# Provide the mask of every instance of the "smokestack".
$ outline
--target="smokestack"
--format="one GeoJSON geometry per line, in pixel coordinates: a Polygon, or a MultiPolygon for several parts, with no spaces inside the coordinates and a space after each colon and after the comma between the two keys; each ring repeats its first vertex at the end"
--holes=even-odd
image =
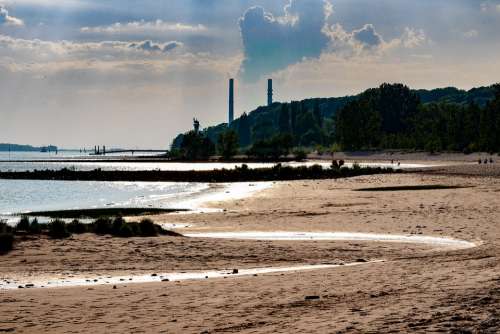
{"type": "Polygon", "coordinates": [[[231,78],[229,81],[229,108],[228,123],[228,127],[233,122],[234,118],[234,79],[231,78]]]}
{"type": "Polygon", "coordinates": [[[268,100],[268,106],[271,106],[273,102],[273,86],[272,79],[268,79],[268,90],[267,94],[268,100]]]}

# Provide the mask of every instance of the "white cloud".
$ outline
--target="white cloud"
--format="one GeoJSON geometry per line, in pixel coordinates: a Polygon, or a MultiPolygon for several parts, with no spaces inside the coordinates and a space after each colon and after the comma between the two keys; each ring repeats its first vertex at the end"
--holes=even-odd
{"type": "Polygon", "coordinates": [[[166,22],[161,20],[151,21],[146,21],[142,20],[140,21],[136,21],[125,23],[120,23],[120,22],[105,26],[88,27],[84,27],[79,30],[83,33],[112,34],[129,34],[160,33],[173,32],[196,33],[204,32],[208,30],[205,26],[200,24],[196,25],[191,25],[187,24],[166,22]]]}
{"type": "Polygon", "coordinates": [[[171,51],[176,48],[180,47],[183,45],[181,42],[173,41],[161,44],[152,42],[151,40],[146,40],[148,41],[144,41],[137,43],[133,43],[129,44],[129,47],[150,52],[162,52],[166,53],[171,51]]]}
{"type": "Polygon", "coordinates": [[[0,25],[15,26],[23,26],[24,22],[20,19],[9,15],[9,13],[7,9],[1,5],[0,6],[0,25]]]}
{"type": "Polygon", "coordinates": [[[164,57],[163,54],[182,46],[182,43],[175,41],[164,43],[156,43],[150,40],[133,42],[112,41],[92,42],[54,41],[46,41],[35,39],[31,40],[16,38],[4,35],[0,35],[0,51],[3,57],[8,57],[22,61],[49,61],[65,59],[92,61],[97,60],[106,61],[120,59],[138,59],[164,57]]]}
{"type": "Polygon", "coordinates": [[[479,33],[477,30],[473,29],[468,31],[467,31],[463,33],[464,37],[472,39],[473,38],[474,38],[478,37],[479,33]]]}
{"type": "Polygon", "coordinates": [[[348,32],[339,24],[335,24],[328,27],[325,27],[323,31],[331,38],[331,46],[328,53],[332,53],[346,57],[354,56],[368,53],[369,54],[381,55],[391,50],[402,49],[414,49],[423,45],[429,41],[425,33],[422,29],[417,29],[406,27],[400,37],[386,41],[381,34],[377,32],[373,24],[365,24],[362,28],[353,30],[352,32],[348,32]]]}
{"type": "Polygon", "coordinates": [[[427,40],[427,38],[425,32],[421,29],[413,29],[415,28],[406,27],[404,32],[400,39],[402,45],[406,48],[415,48],[420,46],[424,44],[427,40]]]}
{"type": "Polygon", "coordinates": [[[494,1],[485,1],[480,4],[480,8],[482,12],[489,13],[500,13],[500,4],[494,1]]]}

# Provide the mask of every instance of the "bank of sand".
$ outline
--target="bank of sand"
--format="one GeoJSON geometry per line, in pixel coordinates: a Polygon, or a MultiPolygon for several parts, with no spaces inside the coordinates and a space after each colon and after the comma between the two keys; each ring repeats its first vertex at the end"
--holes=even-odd
{"type": "Polygon", "coordinates": [[[196,281],[129,284],[69,288],[0,290],[0,331],[39,333],[117,333],[132,332],[197,333],[238,332],[257,333],[414,332],[497,333],[500,329],[500,234],[500,179],[486,169],[480,170],[479,176],[464,176],[470,167],[464,167],[458,176],[438,169],[431,174],[402,174],[369,176],[333,181],[302,181],[278,183],[250,198],[210,204],[226,212],[189,215],[169,215],[157,217],[157,221],[191,225],[183,231],[191,233],[234,231],[334,231],[444,236],[479,242],[479,247],[460,250],[447,250],[422,245],[364,242],[336,242],[258,241],[160,238],[123,240],[86,235],[63,241],[35,240],[23,242],[15,251],[1,258],[0,277],[36,275],[110,275],[215,269],[245,268],[304,264],[349,262],[362,258],[367,260],[384,259],[386,262],[303,272],[196,281]],[[436,184],[467,186],[460,189],[390,192],[356,192],[360,187],[436,184]],[[319,300],[304,300],[309,295],[321,296],[319,300]]]}

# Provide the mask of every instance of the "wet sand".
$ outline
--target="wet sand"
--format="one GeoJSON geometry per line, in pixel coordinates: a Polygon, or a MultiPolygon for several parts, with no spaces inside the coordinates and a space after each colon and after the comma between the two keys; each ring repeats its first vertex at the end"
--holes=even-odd
{"type": "Polygon", "coordinates": [[[0,277],[9,277],[89,275],[151,274],[161,272],[264,267],[380,260],[385,262],[301,272],[278,273],[244,277],[141,284],[124,284],[68,288],[0,290],[0,331],[35,333],[116,333],[131,332],[154,333],[215,333],[220,332],[275,333],[457,332],[497,333],[500,328],[500,219],[500,179],[496,177],[498,165],[490,165],[491,170],[465,167],[453,176],[449,170],[437,170],[430,173],[367,176],[341,180],[278,182],[272,187],[247,198],[210,204],[226,211],[187,215],[166,215],[156,218],[163,223],[190,225],[178,232],[193,233],[253,231],[350,232],[449,237],[481,243],[476,248],[450,250],[427,245],[361,241],[236,240],[193,238],[114,239],[83,235],[64,241],[26,240],[13,252],[1,258],[0,277]],[[358,192],[352,190],[373,187],[430,184],[466,186],[468,188],[388,192],[358,192]],[[319,299],[306,300],[306,296],[318,296],[319,299]]]}

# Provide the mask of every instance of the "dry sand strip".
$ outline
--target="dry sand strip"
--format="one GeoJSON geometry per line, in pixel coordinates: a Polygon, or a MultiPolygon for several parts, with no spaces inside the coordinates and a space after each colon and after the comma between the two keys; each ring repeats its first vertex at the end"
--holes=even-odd
{"type": "MultiPolygon", "coordinates": [[[[266,267],[246,269],[238,269],[217,271],[168,273],[140,275],[118,276],[75,277],[63,279],[58,279],[47,277],[32,278],[28,281],[24,280],[6,279],[0,282],[0,290],[13,289],[36,288],[79,287],[85,286],[142,283],[147,283],[209,279],[218,278],[235,278],[245,276],[302,271],[337,268],[343,266],[354,266],[366,263],[377,263],[384,262],[384,260],[377,260],[371,261],[359,260],[351,263],[329,264],[311,264],[282,267],[266,267]]],[[[479,243],[456,239],[439,237],[408,235],[372,234],[366,233],[323,232],[246,232],[192,233],[185,236],[192,238],[229,239],[250,240],[283,241],[348,241],[407,243],[428,245],[439,250],[456,250],[476,247],[479,243]]]]}

